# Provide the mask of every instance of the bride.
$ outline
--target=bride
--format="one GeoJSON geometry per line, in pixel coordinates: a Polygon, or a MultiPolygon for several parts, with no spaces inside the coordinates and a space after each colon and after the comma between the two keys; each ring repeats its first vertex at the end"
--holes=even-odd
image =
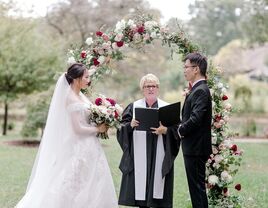
{"type": "Polygon", "coordinates": [[[103,132],[107,131],[107,127],[103,124],[98,126],[87,122],[88,110],[91,104],[89,100],[79,91],[90,84],[90,73],[84,65],[76,63],[69,67],[66,73],[62,74],[58,80],[55,89],[50,106],[45,130],[32,171],[26,192],[22,199],[16,206],[16,208],[113,208],[118,207],[116,195],[109,167],[103,150],[99,140],[95,135],[99,132],[103,132]]]}

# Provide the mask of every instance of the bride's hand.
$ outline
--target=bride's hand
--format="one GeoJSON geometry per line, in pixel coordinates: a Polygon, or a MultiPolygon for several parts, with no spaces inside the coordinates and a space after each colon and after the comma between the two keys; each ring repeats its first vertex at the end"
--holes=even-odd
{"type": "Polygon", "coordinates": [[[103,133],[107,131],[108,130],[108,126],[107,125],[103,123],[104,124],[101,124],[97,126],[98,130],[99,133],[103,133]]]}

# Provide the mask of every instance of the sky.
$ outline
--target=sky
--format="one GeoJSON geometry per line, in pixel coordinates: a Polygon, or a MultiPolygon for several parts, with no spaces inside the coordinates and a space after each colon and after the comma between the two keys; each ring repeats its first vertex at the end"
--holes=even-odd
{"type": "MultiPolygon", "coordinates": [[[[185,20],[190,19],[190,17],[188,13],[188,7],[190,3],[194,3],[195,0],[147,0],[151,5],[152,8],[156,8],[160,10],[163,16],[163,17],[162,21],[165,22],[172,17],[176,17],[179,19],[185,20]]],[[[20,8],[30,9],[31,7],[34,11],[34,14],[38,16],[44,16],[46,12],[46,9],[49,5],[57,2],[57,0],[15,0],[20,3],[20,8]]]]}

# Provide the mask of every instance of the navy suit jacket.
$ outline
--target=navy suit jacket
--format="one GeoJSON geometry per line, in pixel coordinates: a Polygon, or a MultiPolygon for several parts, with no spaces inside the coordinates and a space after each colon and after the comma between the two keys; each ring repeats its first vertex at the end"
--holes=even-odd
{"type": "Polygon", "coordinates": [[[211,138],[212,109],[212,100],[208,86],[206,81],[202,80],[195,84],[189,94],[186,96],[182,111],[182,120],[181,124],[179,128],[179,133],[183,136],[182,141],[182,149],[184,155],[190,155],[197,156],[202,155],[207,156],[212,153],[211,138]]]}

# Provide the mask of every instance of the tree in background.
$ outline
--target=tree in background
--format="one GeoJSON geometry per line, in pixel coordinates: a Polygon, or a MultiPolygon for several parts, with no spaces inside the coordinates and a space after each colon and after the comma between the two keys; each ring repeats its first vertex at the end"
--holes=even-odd
{"type": "Polygon", "coordinates": [[[20,95],[25,94],[29,94],[33,92],[47,89],[49,82],[50,84],[55,73],[55,69],[59,69],[59,59],[56,50],[56,46],[52,44],[53,42],[52,38],[48,38],[38,31],[36,25],[38,22],[32,20],[21,18],[15,18],[2,15],[0,19],[0,39],[1,43],[0,56],[0,99],[4,104],[4,111],[3,134],[4,136],[7,131],[8,117],[8,109],[9,103],[13,101],[20,95]]]}
{"type": "Polygon", "coordinates": [[[250,1],[246,1],[248,2],[244,5],[244,9],[245,19],[243,22],[243,31],[245,31],[246,35],[250,42],[251,43],[259,43],[264,44],[262,43],[268,42],[268,0],[252,0],[250,1]]]}
{"type": "Polygon", "coordinates": [[[223,46],[229,42],[234,39],[238,39],[242,37],[241,26],[241,12],[243,5],[244,0],[216,0],[218,1],[210,0],[196,0],[194,4],[189,6],[190,12],[192,17],[187,24],[187,29],[189,33],[205,50],[208,54],[212,55],[216,54],[219,49],[223,46]]]}
{"type": "Polygon", "coordinates": [[[115,1],[99,0],[90,1],[86,0],[68,0],[62,1],[52,5],[48,8],[46,17],[47,23],[51,26],[63,37],[71,44],[84,45],[86,40],[92,32],[99,30],[103,26],[107,27],[111,27],[119,20],[125,17],[126,14],[133,14],[138,11],[153,14],[157,17],[160,18],[160,13],[158,10],[150,9],[150,6],[148,2],[144,0],[113,0],[115,1]]]}

